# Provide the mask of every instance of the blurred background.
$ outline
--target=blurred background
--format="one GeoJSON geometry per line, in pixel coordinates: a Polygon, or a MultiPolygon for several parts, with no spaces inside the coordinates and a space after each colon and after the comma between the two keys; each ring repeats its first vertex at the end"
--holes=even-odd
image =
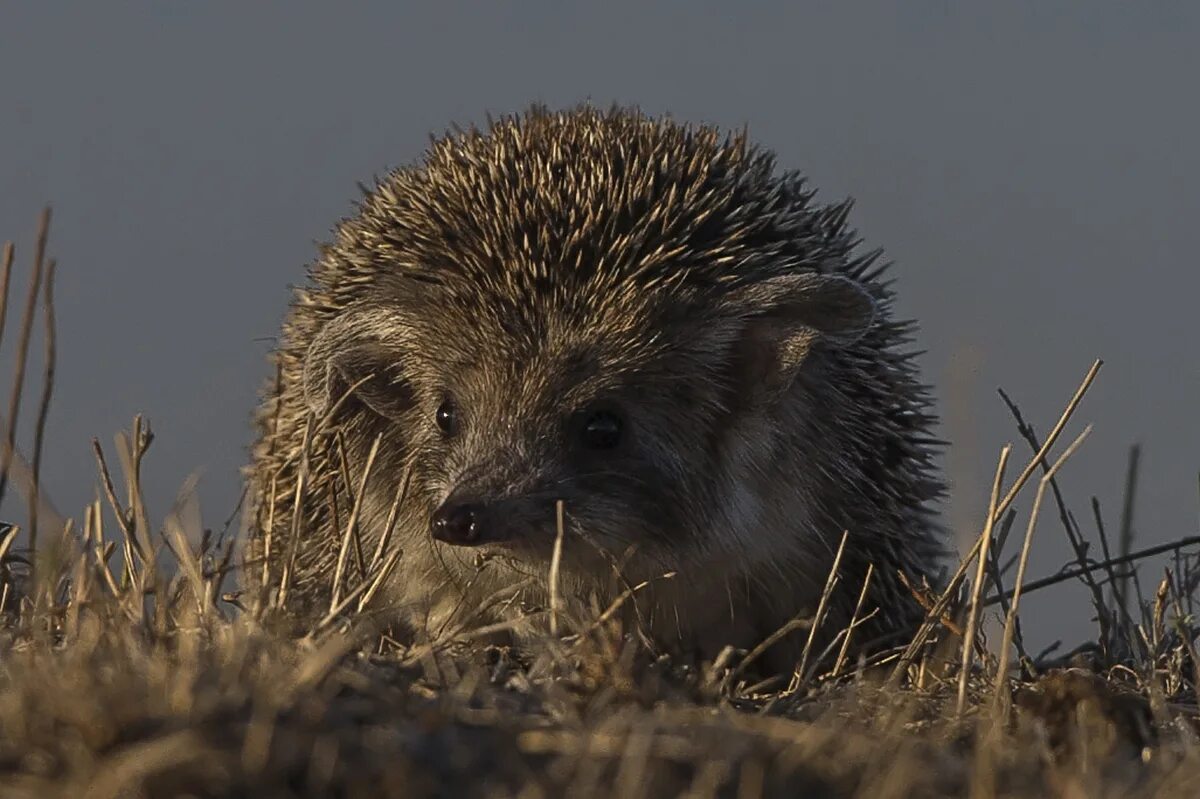
{"type": "MultiPolygon", "coordinates": [[[[1098,496],[1110,534],[1118,528],[1129,447],[1142,444],[1134,548],[1196,534],[1200,512],[1200,267],[1200,105],[1196,101],[1200,7],[1191,2],[905,3],[311,3],[5,3],[0,10],[0,235],[18,244],[13,300],[24,295],[39,208],[54,205],[50,254],[57,257],[58,371],[43,468],[46,488],[59,511],[76,517],[97,488],[90,439],[106,444],[141,411],[157,433],[145,472],[151,517],[160,519],[189,475],[198,471],[205,525],[219,526],[237,503],[255,396],[293,282],[357,194],[356,183],[419,158],[430,133],[529,105],[622,102],[681,119],[741,128],[778,154],[780,166],[806,172],[824,199],[857,198],[853,221],[867,241],[895,259],[901,313],[921,320],[922,367],[940,402],[952,493],[944,512],[964,541],[977,534],[999,448],[1015,442],[1010,479],[1030,456],[995,388],[1003,386],[1041,435],[1048,431],[1095,357],[1106,363],[1063,443],[1092,421],[1097,428],[1061,478],[1067,502],[1093,541],[1091,497],[1098,496]]],[[[1029,596],[1023,621],[1033,649],[1060,638],[1070,645],[1093,635],[1086,590],[1075,582],[1029,596]]],[[[1030,577],[1053,573],[1069,555],[1053,508],[1039,526],[1030,577]]],[[[7,403],[19,312],[13,309],[0,358],[0,397],[7,403]]],[[[20,447],[29,453],[38,386],[36,376],[22,415],[20,447]]],[[[11,487],[0,518],[23,516],[11,487]]],[[[1148,566],[1142,581],[1156,584],[1162,572],[1148,566]]],[[[1025,529],[1022,514],[1008,552],[1025,529]]]]}

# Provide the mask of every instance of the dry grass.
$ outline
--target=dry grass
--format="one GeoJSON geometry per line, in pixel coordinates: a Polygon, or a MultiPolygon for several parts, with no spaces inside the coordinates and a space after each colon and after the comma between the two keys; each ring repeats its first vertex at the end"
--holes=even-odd
{"type": "MultiPolygon", "coordinates": [[[[45,417],[53,376],[53,261],[45,261],[45,217],[18,329],[16,368],[7,416],[0,420],[0,499],[7,486],[23,488],[30,528],[20,548],[16,528],[0,528],[0,796],[660,796],[1191,796],[1200,777],[1194,609],[1200,566],[1195,537],[1137,553],[1130,532],[1133,468],[1117,553],[1111,553],[1097,504],[1092,505],[1103,558],[1094,558],[1053,477],[1084,438],[1057,445],[1100,365],[1093,367],[1044,442],[1012,406],[1032,456],[1007,489],[1004,468],[1016,453],[1004,448],[981,534],[942,596],[914,586],[928,608],[928,622],[908,645],[864,663],[847,657],[850,625],[823,652],[808,648],[788,687],[751,677],[758,651],[727,651],[713,663],[691,664],[654,656],[607,611],[592,619],[572,618],[551,601],[556,636],[521,654],[472,642],[483,633],[469,624],[422,642],[401,641],[384,624],[387,609],[374,607],[376,589],[404,558],[387,540],[365,554],[357,537],[358,486],[343,486],[352,503],[338,562],[338,589],[327,617],[300,632],[278,611],[288,578],[281,574],[261,597],[231,592],[239,568],[262,569],[261,563],[239,563],[231,535],[189,528],[188,514],[175,511],[152,527],[141,498],[141,474],[153,436],[141,418],[116,443],[116,462],[96,443],[100,496],[73,522],[59,516],[36,490],[45,417]],[[1063,657],[1029,656],[1019,631],[1021,596],[1075,577],[1091,592],[1098,622],[1095,642],[1063,657]],[[39,306],[44,310],[47,370],[40,393],[32,463],[13,448],[28,352],[39,306]],[[1050,497],[1077,558],[1057,576],[1026,582],[1028,548],[1050,497]],[[1003,550],[1024,488],[1039,474],[1014,578],[1003,550]],[[1146,598],[1129,568],[1162,551],[1175,556],[1146,598]],[[986,611],[1000,609],[1004,632],[995,652],[986,639],[986,611]]],[[[13,260],[6,249],[0,272],[0,338],[4,331],[13,260]]],[[[636,602],[637,585],[618,601],[636,602]]]]}

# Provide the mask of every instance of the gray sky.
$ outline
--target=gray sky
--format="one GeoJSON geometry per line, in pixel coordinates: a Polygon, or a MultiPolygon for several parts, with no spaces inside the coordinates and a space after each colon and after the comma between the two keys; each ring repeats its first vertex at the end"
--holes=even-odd
{"type": "MultiPolygon", "coordinates": [[[[1200,321],[1200,107],[1194,99],[1200,68],[1200,7],[1188,2],[962,3],[592,3],[252,3],[6,3],[0,21],[0,235],[17,240],[21,287],[41,203],[55,205],[52,253],[58,257],[59,375],[48,443],[46,484],[60,510],[75,515],[95,489],[89,438],[107,441],[140,410],[157,431],[146,480],[154,514],[161,517],[186,475],[199,468],[206,524],[219,525],[235,504],[256,390],[293,281],[356,195],[355,182],[418,158],[430,132],[541,102],[620,101],[685,119],[740,127],[811,177],[826,199],[857,197],[854,221],[870,246],[883,246],[895,261],[902,311],[921,320],[924,374],[935,385],[953,448],[945,463],[956,488],[946,516],[956,527],[977,525],[998,449],[1017,434],[994,388],[1004,386],[1044,434],[1095,357],[1107,362],[1070,432],[1094,421],[1097,430],[1067,469],[1063,484],[1071,507],[1091,534],[1089,498],[1098,494],[1115,529],[1128,445],[1144,444],[1138,542],[1149,544],[1197,532],[1200,455],[1200,321]]],[[[1091,635],[1085,591],[1075,585],[1031,597],[1025,626],[1036,642],[1091,635]]],[[[1039,575],[1057,567],[1067,552],[1053,513],[1040,528],[1032,569],[1039,575]]],[[[0,391],[7,398],[14,321],[9,318],[0,391]]]]}

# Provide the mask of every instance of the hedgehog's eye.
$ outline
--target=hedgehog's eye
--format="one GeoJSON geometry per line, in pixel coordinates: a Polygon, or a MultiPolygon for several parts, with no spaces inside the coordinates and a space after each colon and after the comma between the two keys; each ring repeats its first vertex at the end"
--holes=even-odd
{"type": "Polygon", "coordinates": [[[452,436],[457,432],[459,424],[458,411],[453,399],[446,397],[438,407],[435,413],[435,420],[438,427],[446,437],[452,436]]]}
{"type": "Polygon", "coordinates": [[[623,429],[623,420],[619,414],[611,410],[595,410],[585,416],[580,429],[580,439],[583,446],[588,449],[603,450],[615,448],[621,441],[623,429]]]}

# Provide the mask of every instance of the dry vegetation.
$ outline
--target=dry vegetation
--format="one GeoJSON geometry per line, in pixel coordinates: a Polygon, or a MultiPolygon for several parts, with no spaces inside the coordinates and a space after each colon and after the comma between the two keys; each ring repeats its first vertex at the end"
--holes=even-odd
{"type": "MultiPolygon", "coordinates": [[[[45,216],[15,331],[15,372],[3,432],[1,492],[24,494],[26,531],[0,525],[0,795],[7,796],[659,796],[1193,796],[1200,782],[1194,606],[1200,568],[1197,538],[1134,552],[1129,523],[1136,469],[1132,467],[1122,520],[1111,548],[1096,501],[1090,522],[1099,556],[1059,492],[1053,476],[1088,433],[1064,446],[1063,432],[1100,366],[1095,364],[1043,443],[1012,405],[1028,460],[1006,446],[999,460],[988,518],[948,589],[939,596],[913,585],[929,610],[928,623],[909,645],[864,662],[847,656],[844,633],[825,652],[809,651],[790,683],[756,680],[752,652],[726,651],[715,663],[689,664],[656,655],[609,619],[558,619],[560,636],[522,654],[474,643],[470,626],[423,642],[398,641],[385,626],[386,608],[374,608],[374,588],[404,557],[385,546],[350,578],[329,617],[300,634],[278,613],[280,583],[260,597],[236,592],[238,570],[262,565],[239,562],[232,535],[197,529],[181,508],[152,524],[141,499],[140,478],[152,435],[140,418],[108,454],[96,444],[99,494],[75,521],[63,518],[37,496],[43,434],[53,379],[53,261],[45,260],[45,216]],[[1079,580],[1094,599],[1097,626],[1094,643],[1062,656],[1027,653],[1018,624],[1022,594],[1065,580],[1079,580]],[[1052,504],[1077,556],[1061,573],[1042,580],[1025,579],[1029,544],[1052,504]],[[32,454],[27,460],[13,447],[34,328],[43,330],[45,374],[34,415],[32,454]],[[1147,557],[1165,554],[1170,566],[1147,579],[1146,595],[1134,568],[1147,557]]],[[[4,329],[14,258],[9,246],[0,273],[0,337],[4,329]]]]}

